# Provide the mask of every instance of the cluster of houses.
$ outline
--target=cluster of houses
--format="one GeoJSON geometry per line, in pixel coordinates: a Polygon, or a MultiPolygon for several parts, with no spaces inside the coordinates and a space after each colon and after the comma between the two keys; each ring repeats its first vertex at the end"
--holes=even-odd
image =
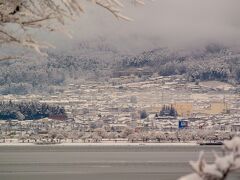
{"type": "Polygon", "coordinates": [[[10,121],[0,121],[0,134],[9,136],[20,137],[24,134],[34,134],[43,136],[50,133],[52,129],[60,129],[64,131],[69,132],[77,130],[81,132],[88,132],[94,129],[101,128],[109,129],[113,132],[121,132],[127,128],[131,128],[138,132],[143,131],[175,132],[185,129],[204,129],[240,133],[240,100],[239,95],[233,92],[235,87],[225,88],[214,88],[204,84],[188,83],[184,77],[178,76],[163,77],[161,76],[153,75],[145,79],[140,78],[137,76],[121,76],[113,77],[107,82],[98,82],[90,81],[79,84],[68,84],[63,92],[57,92],[53,95],[34,95],[18,96],[14,95],[0,96],[0,101],[27,101],[30,99],[33,101],[63,106],[67,113],[68,119],[48,118],[31,121],[20,121],[16,120],[10,121]],[[174,106],[178,114],[177,116],[160,116],[159,112],[164,105],[174,106]]]}

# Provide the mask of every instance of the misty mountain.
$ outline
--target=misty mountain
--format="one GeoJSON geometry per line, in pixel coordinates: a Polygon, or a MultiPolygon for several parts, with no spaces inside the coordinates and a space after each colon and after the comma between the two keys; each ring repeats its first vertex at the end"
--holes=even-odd
{"type": "MultiPolygon", "coordinates": [[[[162,76],[181,75],[185,76],[190,81],[194,81],[217,80],[236,84],[240,83],[240,53],[233,48],[229,48],[215,44],[210,44],[205,47],[191,50],[184,50],[164,48],[159,48],[135,54],[125,54],[107,44],[103,44],[83,42],[77,46],[69,54],[59,53],[49,53],[48,58],[43,58],[30,61],[26,59],[11,61],[4,61],[0,62],[0,94],[18,94],[39,93],[50,93],[60,89],[69,82],[78,82],[82,79],[91,80],[105,81],[111,77],[116,77],[123,73],[128,75],[128,72],[138,68],[147,69],[148,73],[147,76],[157,73],[162,76]]],[[[140,77],[147,75],[139,73],[136,75],[140,77]]]]}
{"type": "Polygon", "coordinates": [[[239,75],[239,70],[240,56],[239,52],[230,49],[216,44],[210,44],[203,48],[189,51],[184,50],[172,51],[168,49],[158,49],[141,53],[141,54],[131,58],[122,59],[121,63],[122,63],[120,67],[128,68],[131,67],[147,67],[151,68],[153,72],[157,72],[160,76],[181,75],[185,75],[189,81],[193,81],[202,80],[200,81],[209,80],[216,80],[228,82],[236,84],[239,83],[240,78],[239,75]]]}

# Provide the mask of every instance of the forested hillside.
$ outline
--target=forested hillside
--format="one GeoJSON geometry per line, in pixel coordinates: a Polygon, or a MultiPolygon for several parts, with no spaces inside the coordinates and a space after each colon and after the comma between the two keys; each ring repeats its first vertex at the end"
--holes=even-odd
{"type": "Polygon", "coordinates": [[[151,51],[143,53],[135,57],[123,59],[120,66],[121,68],[138,67],[151,67],[153,72],[158,72],[158,74],[162,76],[181,75],[185,75],[189,81],[194,81],[198,80],[202,81],[209,80],[216,80],[234,83],[240,83],[240,54],[237,52],[233,52],[229,49],[215,44],[211,44],[202,49],[198,49],[193,51],[171,51],[168,49],[158,49],[151,51]]]}
{"type": "Polygon", "coordinates": [[[0,62],[0,94],[26,94],[34,92],[46,93],[50,93],[59,87],[63,86],[67,83],[77,81],[80,79],[89,79],[104,80],[110,77],[115,73],[119,71],[123,71],[127,72],[129,69],[140,68],[146,68],[153,73],[157,73],[162,76],[179,75],[185,75],[189,81],[219,80],[236,84],[240,82],[240,52],[215,44],[211,44],[203,48],[191,50],[171,50],[167,48],[161,48],[149,51],[147,51],[134,55],[128,55],[118,52],[117,50],[107,46],[86,47],[83,44],[78,47],[80,50],[69,55],[58,53],[49,53],[49,57],[46,59],[37,59],[34,61],[25,60],[7,61],[0,62]]]}

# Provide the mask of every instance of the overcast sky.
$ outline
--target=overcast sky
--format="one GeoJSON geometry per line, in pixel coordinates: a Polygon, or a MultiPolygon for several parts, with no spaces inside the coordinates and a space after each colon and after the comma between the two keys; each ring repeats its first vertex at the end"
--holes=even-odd
{"type": "Polygon", "coordinates": [[[197,46],[211,42],[221,43],[225,45],[231,45],[240,44],[240,0],[154,0],[156,1],[147,3],[146,6],[139,6],[135,7],[130,4],[130,6],[124,10],[124,14],[134,18],[134,22],[117,21],[110,13],[105,10],[95,6],[89,6],[89,2],[85,5],[86,13],[82,15],[78,22],[71,25],[71,30],[74,35],[75,40],[69,40],[66,38],[62,38],[57,35],[53,36],[54,41],[61,45],[60,41],[64,40],[64,46],[58,45],[57,46],[62,49],[67,49],[75,44],[84,40],[104,39],[115,46],[121,49],[144,49],[158,46],[171,47],[188,47],[197,46]],[[67,43],[69,46],[65,47],[67,43]]]}

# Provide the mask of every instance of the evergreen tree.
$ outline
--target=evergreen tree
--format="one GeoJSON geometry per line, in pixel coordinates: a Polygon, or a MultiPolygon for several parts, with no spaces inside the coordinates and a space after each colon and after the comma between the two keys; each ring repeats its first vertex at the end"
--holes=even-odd
{"type": "Polygon", "coordinates": [[[20,120],[30,120],[39,119],[51,116],[52,115],[61,115],[66,116],[65,110],[64,107],[49,105],[45,103],[33,102],[21,102],[21,103],[9,101],[10,102],[0,102],[0,119],[5,120],[17,119],[20,120]]]}

